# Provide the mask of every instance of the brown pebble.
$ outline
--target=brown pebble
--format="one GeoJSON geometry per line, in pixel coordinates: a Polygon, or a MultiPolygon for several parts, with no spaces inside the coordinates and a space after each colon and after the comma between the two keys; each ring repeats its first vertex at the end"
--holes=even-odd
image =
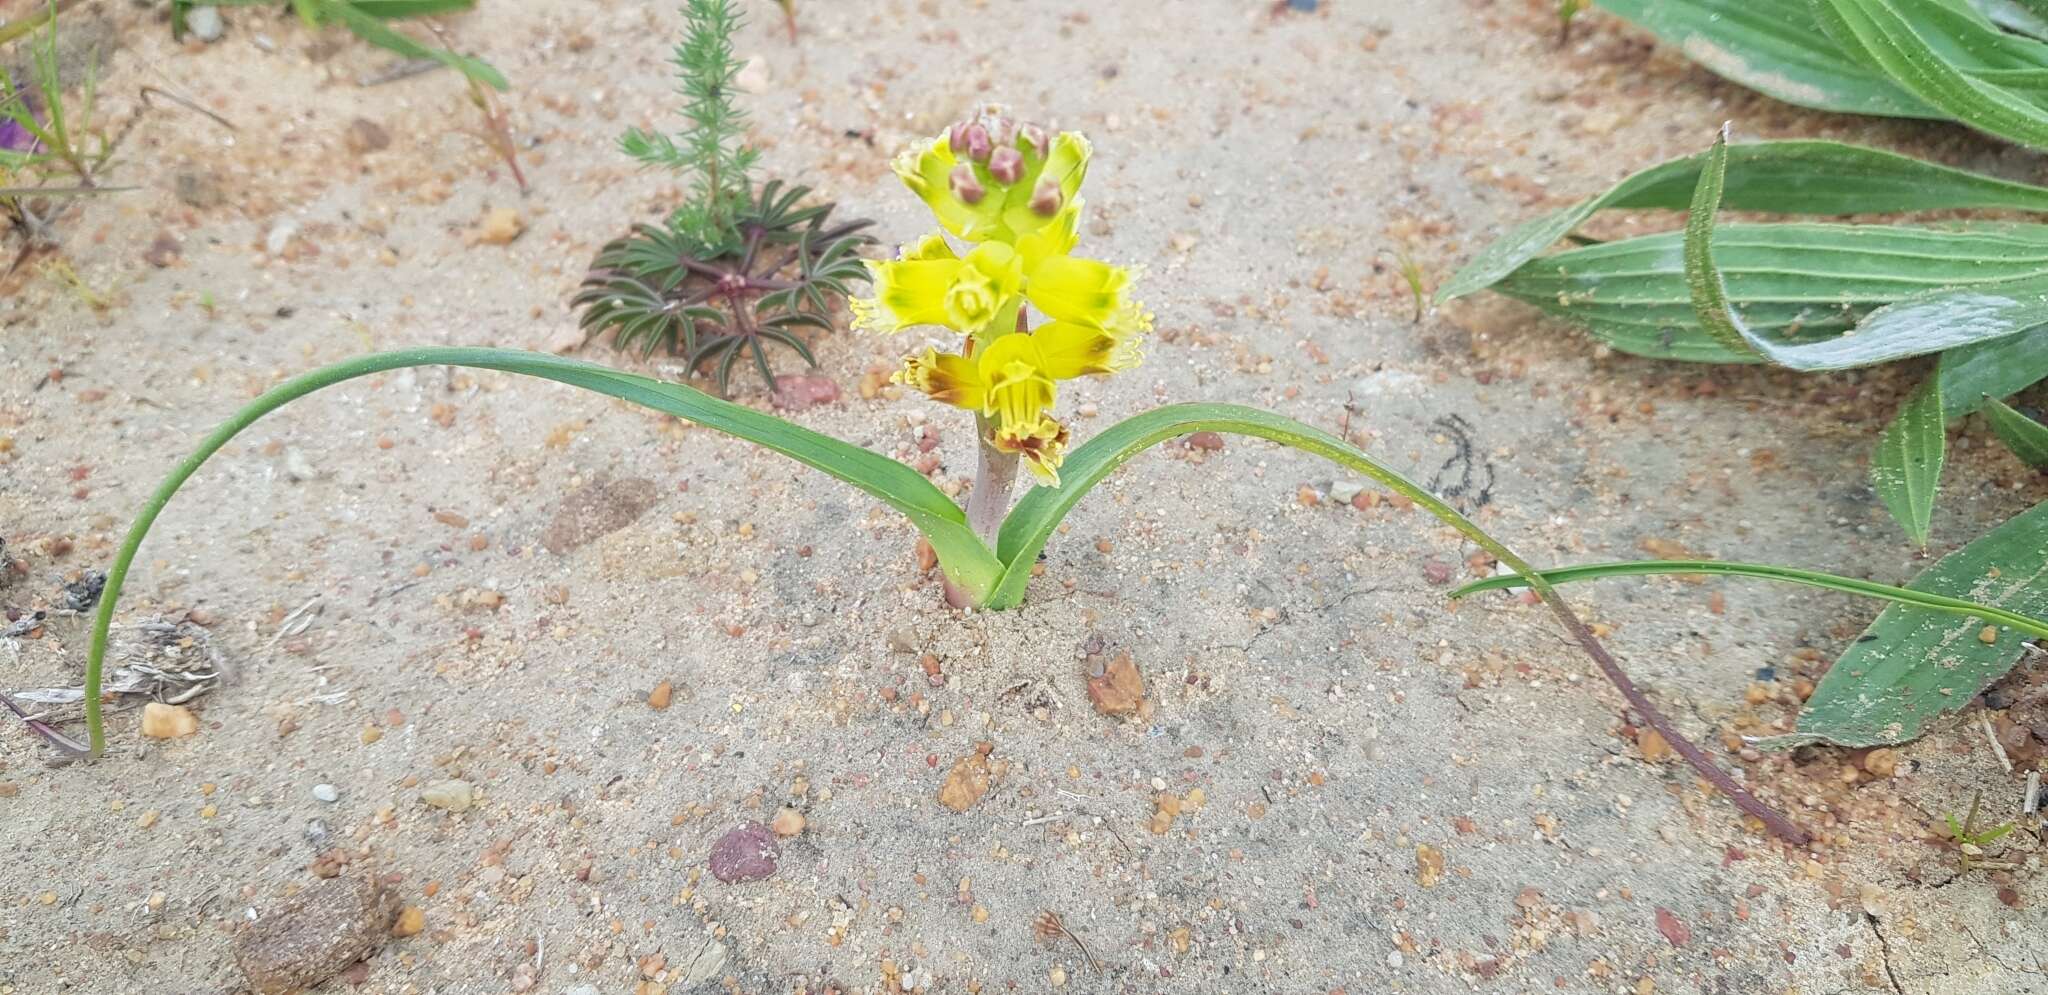
{"type": "Polygon", "coordinates": [[[198,732],[199,725],[196,715],[184,706],[150,702],[144,706],[141,724],[141,734],[147,737],[163,739],[184,737],[198,732]]]}
{"type": "Polygon", "coordinates": [[[654,687],[648,696],[647,702],[650,707],[656,710],[665,710],[670,706],[673,694],[673,687],[671,681],[663,680],[654,687]]]}
{"type": "Polygon", "coordinates": [[[1186,446],[1192,450],[1211,451],[1220,451],[1224,446],[1224,440],[1220,433],[1210,431],[1203,431],[1190,434],[1186,439],[1186,446]]]}
{"type": "Polygon", "coordinates": [[[390,144],[390,136],[382,126],[373,121],[360,117],[351,121],[347,127],[344,136],[347,147],[353,154],[362,155],[387,148],[390,144]]]}
{"type": "Polygon", "coordinates": [[[275,995],[316,986],[376,952],[389,935],[395,903],[373,875],[349,875],[315,883],[297,895],[266,908],[258,905],[258,919],[241,927],[233,938],[233,954],[252,989],[261,995],[275,995]]]}
{"type": "Polygon", "coordinates": [[[392,934],[397,937],[409,937],[421,933],[425,924],[424,911],[417,906],[406,906],[400,913],[392,927],[392,934]]]}
{"type": "Polygon", "coordinates": [[[1898,759],[1897,752],[1887,747],[1873,750],[1863,758],[1862,767],[1867,773],[1881,777],[1890,777],[1896,774],[1898,759]]]}
{"type": "Polygon", "coordinates": [[[802,833],[806,825],[806,819],[800,812],[790,808],[783,808],[771,820],[770,827],[778,837],[793,837],[802,833]]]}

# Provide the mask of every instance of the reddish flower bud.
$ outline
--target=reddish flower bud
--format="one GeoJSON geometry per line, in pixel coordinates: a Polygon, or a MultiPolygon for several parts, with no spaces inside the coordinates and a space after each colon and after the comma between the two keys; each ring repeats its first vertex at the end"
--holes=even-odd
{"type": "Polygon", "coordinates": [[[1018,128],[1018,147],[1033,152],[1042,158],[1048,151],[1048,137],[1044,129],[1035,124],[1025,123],[1018,128]]]}
{"type": "Polygon", "coordinates": [[[958,122],[951,125],[948,130],[949,148],[956,154],[966,151],[967,145],[966,134],[969,122],[958,122]]]}
{"type": "Polygon", "coordinates": [[[1062,207],[1064,199],[1058,180],[1051,178],[1042,179],[1034,190],[1029,206],[1034,213],[1048,217],[1055,215],[1062,207]]]}
{"type": "Polygon", "coordinates": [[[988,131],[983,125],[976,123],[970,125],[965,129],[964,136],[965,149],[970,157],[977,162],[986,162],[990,157],[993,147],[988,131]]]}
{"type": "Polygon", "coordinates": [[[1016,131],[1016,123],[1007,117],[996,116],[987,119],[985,125],[990,135],[993,145],[997,147],[1007,146],[1013,143],[1016,131]]]}
{"type": "Polygon", "coordinates": [[[991,154],[988,165],[991,176],[998,181],[1005,184],[1015,183],[1021,178],[1024,168],[1024,157],[1015,147],[999,146],[991,154]]]}
{"type": "Polygon", "coordinates": [[[977,204],[985,195],[985,189],[976,176],[972,167],[966,164],[960,164],[949,173],[949,189],[958,199],[969,205],[977,204]]]}

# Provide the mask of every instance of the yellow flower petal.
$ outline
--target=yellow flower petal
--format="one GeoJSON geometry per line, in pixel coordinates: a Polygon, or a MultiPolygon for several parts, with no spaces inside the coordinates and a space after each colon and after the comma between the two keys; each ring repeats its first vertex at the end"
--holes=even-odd
{"type": "Polygon", "coordinates": [[[1054,322],[1035,329],[1024,337],[1034,348],[1034,364],[1053,380],[1067,380],[1086,375],[1111,374],[1135,365],[1136,356],[1112,333],[1099,329],[1067,322],[1054,322]]]}
{"type": "Polygon", "coordinates": [[[927,348],[922,354],[906,359],[904,367],[891,378],[896,382],[910,385],[937,400],[954,406],[979,411],[985,406],[986,392],[978,365],[968,357],[927,348]]]}
{"type": "Polygon", "coordinates": [[[906,249],[898,261],[867,261],[875,293],[873,297],[850,301],[854,327],[882,333],[893,333],[912,325],[948,323],[947,295],[963,265],[940,235],[935,234],[906,249]]]}
{"type": "Polygon", "coordinates": [[[1055,320],[1079,323],[1107,329],[1119,323],[1134,320],[1129,312],[1134,306],[1126,297],[1125,291],[1131,279],[1131,271],[1095,260],[1062,255],[1042,257],[1029,272],[1025,292],[1031,303],[1055,320]]]}

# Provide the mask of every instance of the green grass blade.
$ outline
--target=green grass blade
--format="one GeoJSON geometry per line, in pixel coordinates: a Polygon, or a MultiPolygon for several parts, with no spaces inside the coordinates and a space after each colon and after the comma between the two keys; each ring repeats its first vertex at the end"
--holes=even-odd
{"type": "Polygon", "coordinates": [[[1788,103],[1823,110],[1862,114],[1931,118],[1942,113],[1840,48],[1822,29],[1801,0],[1598,0],[1600,6],[1641,26],[1715,74],[1788,103]]]}
{"type": "MultiPolygon", "coordinates": [[[[2048,211],[2048,189],[1958,170],[1870,148],[1825,141],[1771,141],[1730,146],[1725,179],[1725,206],[1730,209],[1819,216],[1985,208],[2048,211]]],[[[1480,252],[1437,290],[1438,303],[1484,289],[1509,275],[1602,209],[1687,209],[1708,153],[1698,153],[1638,171],[1605,192],[1560,211],[1524,222],[1480,252]]]]}
{"type": "Polygon", "coordinates": [[[998,531],[997,558],[1006,566],[989,606],[998,609],[1013,607],[1022,601],[1033,563],[1056,527],[1087,492],[1126,461],[1162,441],[1200,431],[1215,431],[1263,438],[1331,460],[1374,479],[1455,528],[1510,567],[1533,571],[1524,561],[1452,507],[1398,471],[1332,435],[1278,414],[1235,405],[1185,402],[1155,409],[1117,423],[1071,451],[1061,466],[1061,486],[1032,488],[1015,506],[998,531]]]}
{"type": "Polygon", "coordinates": [[[382,20],[347,3],[328,3],[322,7],[323,13],[339,22],[365,41],[409,58],[434,60],[456,70],[471,79],[500,91],[509,90],[509,84],[499,71],[483,60],[426,45],[384,24],[382,20]]]}
{"type": "MultiPolygon", "coordinates": [[[[2035,637],[2048,638],[2048,622],[2001,608],[1920,590],[1801,569],[1769,565],[1705,560],[1655,560],[1610,562],[1540,570],[1545,580],[1554,585],[1624,576],[1689,576],[1708,575],[1737,576],[1796,584],[1880,599],[1954,617],[1993,621],[2035,637]]],[[[1527,586],[1519,576],[1505,575],[1470,583],[1453,591],[1449,597],[1460,598],[1482,592],[1527,586]]]]}
{"type": "Polygon", "coordinates": [[[904,514],[931,542],[949,579],[974,597],[992,590],[1000,570],[992,554],[968,526],[962,510],[914,469],[887,457],[684,386],[543,353],[472,347],[427,347],[362,356],[301,375],[267,391],[221,424],[165,478],[135,518],[108,572],[97,614],[85,677],[85,704],[92,753],[105,749],[99,691],[110,626],[126,575],[150,528],[169,500],[205,461],[242,430],[285,403],[333,384],[398,368],[443,365],[484,369],[537,377],[587,389],[687,419],[699,425],[744,439],[839,478],[904,514]]]}
{"type": "Polygon", "coordinates": [[[1984,412],[1993,431],[2018,458],[2035,469],[2048,470],[2048,427],[2000,401],[1988,402],[1984,412]]]}
{"type": "Polygon", "coordinates": [[[363,12],[379,19],[394,19],[436,15],[470,10],[476,6],[476,0],[346,0],[350,5],[363,12]]]}
{"type": "Polygon", "coordinates": [[[1924,548],[1928,543],[1935,496],[1945,461],[1946,429],[1938,376],[1930,378],[1912,394],[1882,434],[1870,466],[1870,479],[1877,493],[1896,520],[1916,544],[1924,548]]]}

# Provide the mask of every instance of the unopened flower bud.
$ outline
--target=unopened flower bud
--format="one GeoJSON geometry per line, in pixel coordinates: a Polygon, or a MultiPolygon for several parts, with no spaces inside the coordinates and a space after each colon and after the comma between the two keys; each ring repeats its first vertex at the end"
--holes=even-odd
{"type": "Polygon", "coordinates": [[[948,180],[951,192],[961,201],[970,205],[977,204],[985,195],[985,189],[976,176],[972,167],[966,164],[959,164],[950,172],[948,180]]]}
{"type": "Polygon", "coordinates": [[[1035,124],[1025,123],[1018,127],[1018,147],[1032,152],[1041,157],[1046,156],[1048,149],[1048,137],[1044,129],[1035,124]]]}
{"type": "Polygon", "coordinates": [[[990,157],[993,147],[989,133],[983,125],[976,123],[968,126],[964,133],[965,150],[972,159],[978,162],[986,162],[990,157]]]}
{"type": "Polygon", "coordinates": [[[967,147],[966,133],[969,126],[969,122],[956,122],[949,127],[948,134],[950,150],[957,154],[966,151],[967,147]]]}
{"type": "Polygon", "coordinates": [[[1016,130],[1016,123],[1007,117],[996,116],[988,119],[985,125],[990,135],[993,145],[997,147],[1007,146],[1013,143],[1016,130]]]}
{"type": "Polygon", "coordinates": [[[1041,216],[1050,217],[1058,213],[1063,204],[1064,198],[1058,181],[1049,177],[1040,181],[1034,190],[1029,206],[1032,211],[1041,216]]]}
{"type": "Polygon", "coordinates": [[[1022,155],[1016,148],[1008,146],[998,146],[991,154],[988,164],[989,172],[994,179],[1005,184],[1015,183],[1021,178],[1024,168],[1024,160],[1022,155]]]}

